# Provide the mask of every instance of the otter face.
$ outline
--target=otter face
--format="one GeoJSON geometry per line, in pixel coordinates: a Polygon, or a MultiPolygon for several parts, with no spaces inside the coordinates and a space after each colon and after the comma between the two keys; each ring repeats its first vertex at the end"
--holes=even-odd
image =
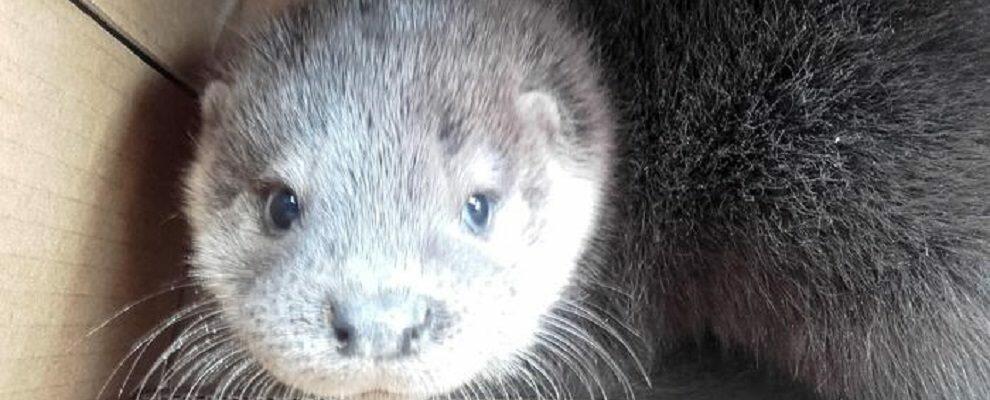
{"type": "Polygon", "coordinates": [[[582,140],[575,139],[574,114],[549,89],[524,88],[516,67],[508,60],[467,70],[454,58],[408,61],[423,50],[400,44],[360,50],[345,43],[322,51],[324,59],[300,65],[289,61],[300,54],[316,58],[309,48],[289,50],[284,58],[232,68],[223,79],[212,83],[203,98],[204,128],[187,182],[187,214],[192,226],[194,277],[219,301],[224,321],[250,356],[280,382],[305,392],[325,396],[351,396],[375,392],[411,396],[433,395],[451,391],[473,380],[506,374],[530,347],[545,315],[571,280],[596,221],[607,164],[607,131],[581,132],[582,140]]]}

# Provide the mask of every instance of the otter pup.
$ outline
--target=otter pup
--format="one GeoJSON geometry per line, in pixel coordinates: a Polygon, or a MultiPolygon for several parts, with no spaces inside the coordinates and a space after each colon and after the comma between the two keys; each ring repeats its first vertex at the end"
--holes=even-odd
{"type": "Polygon", "coordinates": [[[620,398],[751,398],[978,399],[990,397],[990,251],[987,241],[990,107],[990,7],[976,1],[708,1],[542,2],[402,1],[317,1],[295,4],[250,34],[217,64],[217,75],[202,97],[204,127],[187,181],[187,214],[193,229],[192,273],[209,297],[173,317],[192,321],[162,356],[175,358],[157,387],[224,398],[313,397],[620,398]],[[713,353],[743,354],[724,364],[681,362],[705,357],[713,353]]]}

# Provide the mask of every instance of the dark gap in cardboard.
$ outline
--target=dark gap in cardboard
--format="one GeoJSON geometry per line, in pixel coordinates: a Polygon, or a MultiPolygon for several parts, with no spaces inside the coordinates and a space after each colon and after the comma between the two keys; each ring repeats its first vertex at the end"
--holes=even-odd
{"type": "Polygon", "coordinates": [[[109,34],[143,62],[190,96],[195,97],[197,93],[190,84],[180,78],[152,56],[150,51],[141,46],[137,41],[130,37],[121,29],[113,24],[106,16],[101,13],[86,0],[69,0],[69,2],[94,21],[105,31],[109,34]]]}

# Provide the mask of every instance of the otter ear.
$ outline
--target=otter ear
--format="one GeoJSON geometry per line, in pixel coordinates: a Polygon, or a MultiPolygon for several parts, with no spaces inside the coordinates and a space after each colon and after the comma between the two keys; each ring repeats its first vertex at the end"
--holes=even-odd
{"type": "Polygon", "coordinates": [[[543,132],[548,139],[559,134],[561,129],[561,122],[562,116],[556,99],[548,93],[540,91],[531,91],[522,94],[516,101],[516,109],[526,128],[543,132]]]}
{"type": "Polygon", "coordinates": [[[228,99],[230,90],[228,85],[224,82],[220,80],[214,80],[209,82],[203,90],[199,100],[201,113],[204,120],[209,121],[213,120],[221,109],[221,105],[228,99]]]}

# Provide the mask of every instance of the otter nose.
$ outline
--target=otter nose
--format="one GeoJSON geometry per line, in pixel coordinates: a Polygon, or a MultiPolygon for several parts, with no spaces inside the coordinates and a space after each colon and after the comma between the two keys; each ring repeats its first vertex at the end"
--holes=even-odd
{"type": "Polygon", "coordinates": [[[400,296],[384,296],[364,301],[336,302],[331,306],[330,327],[337,342],[339,353],[345,356],[381,359],[404,357],[417,352],[422,338],[426,335],[431,324],[432,313],[425,301],[411,301],[400,296]]]}

